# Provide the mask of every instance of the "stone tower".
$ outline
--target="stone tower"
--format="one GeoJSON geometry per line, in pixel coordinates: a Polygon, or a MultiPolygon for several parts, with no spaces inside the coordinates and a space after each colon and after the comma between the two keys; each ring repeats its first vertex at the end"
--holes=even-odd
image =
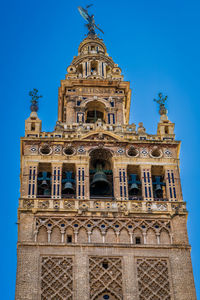
{"type": "Polygon", "coordinates": [[[120,68],[107,53],[104,43],[96,34],[89,34],[80,44],[77,55],[68,68],[65,80],[61,81],[58,98],[58,119],[54,132],[42,132],[40,119],[37,114],[37,105],[33,102],[31,116],[25,121],[25,137],[21,138],[21,196],[19,200],[18,219],[18,260],[17,267],[16,300],[92,300],[192,300],[196,299],[186,224],[187,216],[186,206],[182,197],[179,170],[179,160],[180,142],[175,140],[174,124],[168,120],[166,109],[161,105],[157,134],[147,134],[141,122],[136,130],[135,124],[129,124],[129,117],[131,94],[129,82],[124,81],[120,68]]]}

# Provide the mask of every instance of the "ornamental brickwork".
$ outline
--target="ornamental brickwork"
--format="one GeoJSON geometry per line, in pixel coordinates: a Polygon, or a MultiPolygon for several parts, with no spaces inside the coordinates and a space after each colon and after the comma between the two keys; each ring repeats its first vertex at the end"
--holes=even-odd
{"type": "Polygon", "coordinates": [[[186,204],[183,199],[181,189],[179,167],[180,142],[175,139],[174,124],[168,119],[166,109],[161,105],[159,121],[156,134],[147,133],[142,122],[138,126],[129,123],[131,92],[129,82],[124,81],[120,68],[108,54],[103,41],[94,34],[89,34],[80,44],[77,55],[67,69],[66,78],[61,81],[58,97],[58,119],[52,132],[43,132],[41,122],[37,114],[37,101],[33,101],[31,115],[25,122],[25,136],[21,138],[21,185],[18,212],[18,252],[16,294],[16,300],[87,300],[91,299],[130,300],[196,300],[186,223],[187,217],[186,204]]]}

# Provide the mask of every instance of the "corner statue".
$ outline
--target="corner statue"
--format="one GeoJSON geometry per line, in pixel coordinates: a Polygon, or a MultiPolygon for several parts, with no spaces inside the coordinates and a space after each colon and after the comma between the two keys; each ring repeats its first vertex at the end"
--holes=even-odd
{"type": "Polygon", "coordinates": [[[105,33],[95,24],[94,15],[91,15],[91,17],[88,13],[88,8],[92,6],[92,4],[88,5],[87,5],[85,9],[83,7],[79,6],[78,8],[79,12],[84,19],[89,23],[85,25],[88,29],[89,30],[88,35],[95,35],[95,28],[96,28],[103,33],[105,33]]]}

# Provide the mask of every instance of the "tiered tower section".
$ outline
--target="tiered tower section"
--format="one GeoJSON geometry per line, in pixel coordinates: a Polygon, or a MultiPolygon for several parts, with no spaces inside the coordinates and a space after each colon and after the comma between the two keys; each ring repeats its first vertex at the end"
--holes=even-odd
{"type": "Polygon", "coordinates": [[[180,142],[175,140],[174,125],[167,118],[166,110],[162,110],[156,135],[148,134],[141,122],[136,130],[135,124],[129,124],[129,114],[131,93],[129,83],[124,81],[119,68],[108,55],[103,41],[95,35],[89,35],[79,46],[78,54],[67,69],[66,79],[61,81],[58,100],[58,119],[54,132],[42,132],[37,112],[33,111],[26,121],[25,136],[21,140],[21,196],[19,200],[18,219],[19,228],[18,243],[18,259],[16,293],[16,300],[62,299],[85,300],[91,299],[146,300],[196,300],[186,225],[187,213],[181,190],[179,170],[179,158],[180,142]]]}

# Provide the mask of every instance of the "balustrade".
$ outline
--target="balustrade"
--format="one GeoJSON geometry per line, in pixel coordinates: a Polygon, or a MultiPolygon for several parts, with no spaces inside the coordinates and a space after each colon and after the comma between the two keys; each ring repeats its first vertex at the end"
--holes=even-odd
{"type": "Polygon", "coordinates": [[[28,210],[32,209],[45,210],[50,210],[73,211],[105,211],[116,212],[125,211],[130,213],[139,212],[163,212],[186,212],[186,203],[182,201],[167,201],[167,199],[163,199],[164,201],[158,200],[160,201],[149,201],[127,200],[123,201],[117,200],[112,200],[109,198],[94,199],[89,200],[67,199],[57,199],[47,198],[49,199],[43,197],[34,199],[22,198],[19,201],[19,209],[24,209],[28,210]]]}

